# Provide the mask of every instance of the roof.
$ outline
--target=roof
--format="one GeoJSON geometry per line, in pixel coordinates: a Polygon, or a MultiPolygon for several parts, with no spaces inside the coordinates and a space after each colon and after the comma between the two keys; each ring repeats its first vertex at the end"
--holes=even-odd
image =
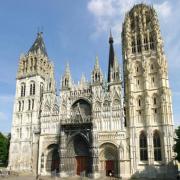
{"type": "Polygon", "coordinates": [[[37,35],[37,37],[35,41],[29,50],[28,53],[30,52],[34,54],[40,53],[39,52],[45,56],[48,56],[47,53],[44,41],[42,36],[42,32],[38,32],[37,35]]]}

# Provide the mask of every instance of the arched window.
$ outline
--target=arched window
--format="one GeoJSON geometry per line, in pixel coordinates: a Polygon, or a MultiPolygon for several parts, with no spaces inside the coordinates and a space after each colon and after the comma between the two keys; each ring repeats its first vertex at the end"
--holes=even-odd
{"type": "MultiPolygon", "coordinates": [[[[49,90],[51,90],[51,81],[49,84],[49,90]]],[[[69,80],[65,79],[65,83],[69,83],[68,82],[68,81],[69,80]]],[[[66,85],[68,84],[64,84],[66,85]]]]}
{"type": "Polygon", "coordinates": [[[31,82],[30,85],[30,95],[35,95],[35,82],[31,82]]]}
{"type": "Polygon", "coordinates": [[[132,41],[131,46],[132,44],[132,53],[135,53],[136,52],[135,39],[133,37],[132,41]]]}
{"type": "Polygon", "coordinates": [[[18,105],[19,106],[18,109],[20,112],[21,110],[21,102],[19,100],[18,105]]]}
{"type": "Polygon", "coordinates": [[[137,99],[137,106],[140,108],[142,105],[142,99],[140,95],[137,99]]]}
{"type": "Polygon", "coordinates": [[[41,156],[41,168],[44,168],[44,152],[41,156]]]}
{"type": "Polygon", "coordinates": [[[41,98],[44,90],[44,84],[42,82],[40,85],[40,94],[41,98]]]}
{"type": "Polygon", "coordinates": [[[25,91],[26,87],[25,83],[22,83],[21,86],[21,97],[25,96],[25,91]]]}
{"type": "Polygon", "coordinates": [[[139,139],[140,153],[140,160],[143,161],[147,161],[148,159],[147,143],[147,137],[145,133],[143,132],[141,132],[139,139]]]}
{"type": "Polygon", "coordinates": [[[35,56],[34,61],[34,70],[36,70],[37,64],[37,58],[35,56]]]}
{"type": "Polygon", "coordinates": [[[158,95],[157,94],[153,94],[152,99],[152,104],[154,107],[158,107],[159,103],[158,102],[158,95]]]}
{"type": "Polygon", "coordinates": [[[144,40],[144,48],[146,52],[149,48],[148,47],[148,40],[147,35],[145,35],[144,40]]]}
{"type": "Polygon", "coordinates": [[[33,83],[33,95],[35,95],[35,83],[33,83]]]}
{"type": "Polygon", "coordinates": [[[162,160],[161,149],[161,143],[160,136],[158,131],[155,131],[153,135],[153,139],[154,151],[154,160],[157,161],[161,161],[162,160]]]}
{"type": "Polygon", "coordinates": [[[140,36],[137,36],[137,50],[139,54],[141,51],[141,40],[140,36]]]}
{"type": "Polygon", "coordinates": [[[150,39],[150,49],[152,50],[156,49],[155,48],[154,36],[151,32],[150,36],[149,41],[150,39]]]}
{"type": "Polygon", "coordinates": [[[22,112],[24,109],[24,99],[22,102],[22,112]]]}
{"type": "Polygon", "coordinates": [[[157,104],[157,100],[155,96],[153,99],[153,104],[156,105],[157,104]]]}
{"type": "Polygon", "coordinates": [[[32,84],[30,84],[30,95],[32,95],[32,84]]]}
{"type": "Polygon", "coordinates": [[[32,99],[32,111],[34,108],[34,99],[32,99]]]}
{"type": "Polygon", "coordinates": [[[31,102],[32,101],[28,100],[28,110],[32,109],[31,108],[31,102]]]}

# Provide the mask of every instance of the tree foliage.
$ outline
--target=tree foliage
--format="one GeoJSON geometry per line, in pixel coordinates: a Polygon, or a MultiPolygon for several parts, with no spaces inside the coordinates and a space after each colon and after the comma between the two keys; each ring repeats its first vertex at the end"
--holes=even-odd
{"type": "Polygon", "coordinates": [[[180,126],[178,126],[178,128],[174,131],[176,131],[176,135],[175,142],[176,140],[175,148],[176,149],[174,149],[177,154],[176,158],[180,163],[180,126]]]}
{"type": "Polygon", "coordinates": [[[8,163],[8,155],[9,151],[10,137],[10,133],[7,137],[5,136],[0,132],[0,166],[6,166],[8,163]]]}

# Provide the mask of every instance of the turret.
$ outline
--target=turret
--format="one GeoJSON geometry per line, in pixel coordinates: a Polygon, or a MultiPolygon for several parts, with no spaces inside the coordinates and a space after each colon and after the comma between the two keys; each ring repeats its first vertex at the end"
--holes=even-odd
{"type": "Polygon", "coordinates": [[[71,76],[69,64],[67,64],[66,67],[65,72],[62,78],[62,89],[69,89],[71,86],[72,85],[71,76]]]}
{"type": "Polygon", "coordinates": [[[91,78],[92,80],[92,84],[95,85],[101,84],[103,81],[103,75],[99,65],[99,60],[97,56],[96,59],[96,60],[93,71],[92,72],[91,78]]]}
{"type": "Polygon", "coordinates": [[[110,33],[109,42],[110,46],[109,51],[109,58],[108,73],[108,81],[109,85],[113,83],[121,82],[120,81],[120,73],[119,64],[116,56],[115,55],[113,44],[113,38],[111,32],[110,33]]]}

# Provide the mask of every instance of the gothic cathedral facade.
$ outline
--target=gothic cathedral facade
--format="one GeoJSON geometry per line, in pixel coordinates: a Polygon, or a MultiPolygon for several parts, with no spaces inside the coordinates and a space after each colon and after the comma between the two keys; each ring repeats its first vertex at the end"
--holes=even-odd
{"type": "Polygon", "coordinates": [[[95,64],[89,81],[83,76],[78,84],[74,84],[71,74],[69,65],[67,64],[64,74],[61,79],[60,95],[57,95],[53,64],[48,56],[43,39],[42,33],[38,33],[36,40],[28,52],[20,57],[16,83],[16,92],[13,116],[9,157],[9,169],[20,172],[26,171],[41,175],[51,175],[54,171],[62,177],[78,175],[84,175],[96,178],[100,176],[111,176],[126,178],[133,177],[145,177],[149,178],[164,177],[172,177],[175,172],[175,168],[173,164],[174,152],[173,154],[174,136],[171,93],[168,80],[167,63],[163,48],[163,41],[160,33],[160,29],[156,12],[152,7],[142,4],[137,4],[126,15],[123,25],[122,34],[123,76],[121,80],[121,76],[120,66],[113,47],[113,38],[111,33],[109,39],[109,55],[108,74],[107,81],[104,77],[99,64],[98,57],[96,57],[95,64]]]}

